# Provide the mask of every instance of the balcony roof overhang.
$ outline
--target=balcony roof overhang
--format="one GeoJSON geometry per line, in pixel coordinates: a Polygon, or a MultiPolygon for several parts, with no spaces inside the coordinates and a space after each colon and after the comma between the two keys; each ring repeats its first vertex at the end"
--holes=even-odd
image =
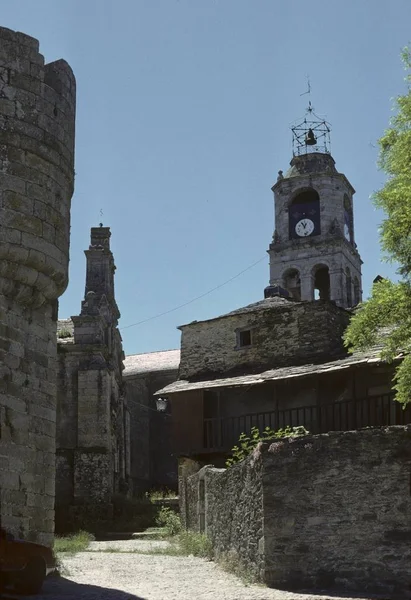
{"type": "MultiPolygon", "coordinates": [[[[345,358],[324,363],[282,367],[276,369],[272,369],[259,373],[248,374],[225,378],[217,378],[199,381],[194,381],[180,380],[168,385],[155,393],[156,396],[169,396],[175,394],[198,390],[205,390],[219,388],[225,388],[247,386],[263,384],[272,381],[284,380],[315,375],[320,375],[373,364],[377,365],[382,363],[387,364],[380,356],[381,348],[374,348],[368,352],[357,352],[345,358]]],[[[403,354],[399,354],[394,360],[397,362],[402,359],[403,354]]]]}

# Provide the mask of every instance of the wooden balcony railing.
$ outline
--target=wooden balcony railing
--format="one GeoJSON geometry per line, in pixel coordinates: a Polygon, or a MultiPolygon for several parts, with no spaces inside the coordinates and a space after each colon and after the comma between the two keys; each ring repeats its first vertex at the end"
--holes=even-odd
{"type": "Polygon", "coordinates": [[[336,402],[332,404],[308,406],[221,418],[210,418],[204,419],[204,430],[203,451],[229,451],[236,444],[241,433],[249,434],[255,425],[261,432],[266,426],[276,430],[287,427],[304,426],[311,434],[325,433],[329,431],[346,431],[371,426],[405,425],[411,422],[411,404],[404,410],[400,404],[393,399],[393,395],[388,394],[379,396],[372,396],[359,399],[336,402]]]}

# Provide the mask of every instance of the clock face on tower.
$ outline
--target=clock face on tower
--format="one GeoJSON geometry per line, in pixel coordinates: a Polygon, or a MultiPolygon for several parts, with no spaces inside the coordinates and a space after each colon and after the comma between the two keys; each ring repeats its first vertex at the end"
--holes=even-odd
{"type": "Polygon", "coordinates": [[[310,236],[317,236],[321,234],[320,221],[320,210],[319,199],[308,202],[293,202],[289,209],[289,239],[299,239],[310,236]]]}
{"type": "Polygon", "coordinates": [[[300,237],[310,236],[313,232],[315,227],[314,223],[311,219],[307,218],[303,218],[296,223],[295,230],[296,234],[300,237]]]}

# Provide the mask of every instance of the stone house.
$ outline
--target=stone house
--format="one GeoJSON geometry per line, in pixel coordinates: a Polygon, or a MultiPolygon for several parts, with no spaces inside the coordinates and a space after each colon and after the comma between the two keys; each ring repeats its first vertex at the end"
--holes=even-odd
{"type": "Polygon", "coordinates": [[[110,247],[110,231],[108,227],[99,226],[91,229],[91,239],[89,249],[85,251],[87,262],[85,296],[82,302],[80,315],[59,321],[57,337],[58,341],[57,420],[56,461],[56,527],[60,532],[73,522],[89,524],[102,518],[110,519],[113,509],[113,495],[127,496],[131,491],[130,442],[130,413],[127,404],[122,374],[124,355],[118,325],[119,313],[114,294],[114,260],[110,247]]]}
{"type": "Polygon", "coordinates": [[[125,356],[123,378],[128,407],[130,412],[131,444],[130,450],[132,487],[134,495],[151,489],[177,489],[177,456],[173,454],[171,446],[171,406],[169,402],[163,411],[157,411],[155,392],[165,386],[177,380],[180,357],[180,350],[169,350],[125,356]]]}
{"type": "Polygon", "coordinates": [[[74,187],[74,151],[76,84],[72,70],[63,59],[45,65],[44,57],[39,53],[39,42],[30,36],[0,27],[0,370],[0,517],[2,526],[15,535],[50,545],[53,539],[54,525],[56,406],[57,345],[56,336],[58,299],[67,287],[68,279],[71,199],[74,187]]]}
{"type": "Polygon", "coordinates": [[[312,433],[354,429],[365,426],[411,423],[411,406],[405,411],[393,401],[392,382],[394,367],[381,361],[378,347],[366,353],[348,354],[342,342],[342,336],[354,308],[362,298],[361,261],[355,241],[353,209],[353,188],[345,176],[336,170],[334,161],[326,148],[301,148],[297,146],[289,171],[284,175],[281,171],[273,188],[276,226],[268,252],[270,259],[270,281],[264,292],[263,300],[213,319],[192,322],[181,327],[181,360],[178,381],[158,390],[156,395],[170,400],[172,408],[173,452],[207,462],[211,456],[218,465],[237,441],[241,432],[249,432],[254,425],[261,429],[303,425],[312,433]]]}

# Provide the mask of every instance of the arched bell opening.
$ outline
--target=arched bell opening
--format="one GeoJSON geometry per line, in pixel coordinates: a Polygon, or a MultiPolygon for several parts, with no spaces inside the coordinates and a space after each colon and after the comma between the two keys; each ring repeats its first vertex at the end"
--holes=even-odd
{"type": "Polygon", "coordinates": [[[358,305],[360,301],[360,286],[359,281],[357,277],[354,277],[353,289],[354,291],[354,306],[358,305]]]}
{"type": "Polygon", "coordinates": [[[311,188],[306,188],[296,193],[291,202],[291,206],[298,204],[301,205],[306,204],[310,204],[314,202],[319,202],[319,194],[315,189],[311,188]]]}
{"type": "Polygon", "coordinates": [[[352,245],[354,242],[353,219],[353,213],[352,202],[346,193],[344,196],[344,236],[352,245]]]}
{"type": "Polygon", "coordinates": [[[301,300],[301,285],[300,274],[297,269],[289,269],[283,274],[282,279],[284,288],[289,291],[292,296],[295,300],[301,300]]]}
{"type": "Polygon", "coordinates": [[[313,268],[314,284],[314,300],[330,300],[330,279],[329,270],[328,266],[324,265],[319,265],[313,268]]]}
{"type": "Polygon", "coordinates": [[[346,299],[347,307],[351,307],[353,305],[352,294],[352,280],[350,271],[348,267],[347,267],[345,271],[346,281],[346,299]]]}
{"type": "Polygon", "coordinates": [[[296,193],[293,197],[289,206],[289,235],[290,239],[298,239],[302,237],[314,236],[320,234],[320,200],[318,192],[312,188],[305,188],[296,193]]]}

